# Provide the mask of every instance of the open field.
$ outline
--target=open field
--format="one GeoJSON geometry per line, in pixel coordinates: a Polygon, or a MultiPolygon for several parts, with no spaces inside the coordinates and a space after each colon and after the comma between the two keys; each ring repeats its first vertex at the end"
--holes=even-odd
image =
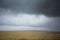
{"type": "Polygon", "coordinates": [[[0,40],[60,40],[60,33],[56,32],[52,32],[42,31],[38,31],[34,30],[36,31],[0,31],[0,40]]]}

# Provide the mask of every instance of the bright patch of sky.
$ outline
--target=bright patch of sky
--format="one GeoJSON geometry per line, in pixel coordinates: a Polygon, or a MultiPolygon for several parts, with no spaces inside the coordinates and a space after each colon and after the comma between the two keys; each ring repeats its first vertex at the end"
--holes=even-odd
{"type": "Polygon", "coordinates": [[[9,30],[41,30],[54,31],[60,31],[59,29],[60,27],[59,28],[60,24],[60,21],[59,23],[60,17],[54,17],[56,18],[51,17],[47,17],[44,15],[38,15],[40,16],[34,15],[24,14],[20,14],[15,16],[9,15],[5,15],[0,17],[0,30],[4,31],[2,30],[6,31],[4,30],[8,31],[9,30]]]}

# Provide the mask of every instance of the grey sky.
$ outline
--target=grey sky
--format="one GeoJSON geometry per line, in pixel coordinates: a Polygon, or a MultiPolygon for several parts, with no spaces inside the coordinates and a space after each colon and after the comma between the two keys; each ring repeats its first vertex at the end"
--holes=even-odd
{"type": "MultiPolygon", "coordinates": [[[[16,27],[18,29],[20,27],[20,30],[22,26],[25,26],[25,27],[28,26],[28,28],[27,29],[31,28],[30,29],[33,29],[37,27],[37,30],[39,29],[39,30],[42,29],[42,30],[47,30],[50,31],[51,30],[51,31],[60,31],[60,0],[0,0],[0,30],[4,30],[5,29],[5,30],[8,30],[8,29],[14,28],[14,31],[16,27]],[[14,28],[15,25],[15,28],[14,28]],[[19,26],[19,27],[16,26],[19,26]],[[11,27],[10,27],[11,26],[11,27]]],[[[24,29],[24,27],[23,28],[22,30],[24,29]]],[[[26,29],[26,28],[25,28],[26,29]]]]}
{"type": "MultiPolygon", "coordinates": [[[[38,15],[42,13],[43,14],[47,16],[52,16],[57,17],[55,16],[60,16],[60,0],[0,0],[0,8],[9,9],[13,10],[11,11],[20,12],[24,12],[25,14],[25,12],[29,14],[38,14],[38,15]]],[[[1,13],[0,12],[0,14],[1,14],[1,13]]]]}

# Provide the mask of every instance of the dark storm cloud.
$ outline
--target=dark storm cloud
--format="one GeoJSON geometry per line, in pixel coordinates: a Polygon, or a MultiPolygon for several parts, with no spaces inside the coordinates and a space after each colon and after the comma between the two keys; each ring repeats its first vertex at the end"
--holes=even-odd
{"type": "MultiPolygon", "coordinates": [[[[13,12],[13,11],[18,12],[20,12],[32,14],[38,14],[36,15],[40,14],[43,14],[47,16],[52,16],[57,17],[55,16],[60,16],[60,0],[0,0],[0,8],[9,9],[13,12]]],[[[1,9],[0,11],[2,11],[1,9]]],[[[15,14],[17,14],[16,12],[15,14]]],[[[1,13],[0,12],[0,14],[1,14],[1,13]]]]}

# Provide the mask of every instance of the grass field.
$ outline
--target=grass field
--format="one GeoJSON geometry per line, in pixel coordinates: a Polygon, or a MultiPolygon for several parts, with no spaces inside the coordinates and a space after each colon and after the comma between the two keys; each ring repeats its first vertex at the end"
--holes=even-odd
{"type": "Polygon", "coordinates": [[[40,31],[36,31],[38,30],[32,31],[33,30],[29,31],[0,31],[0,40],[60,40],[60,33],[56,32],[52,32],[40,31]]]}

